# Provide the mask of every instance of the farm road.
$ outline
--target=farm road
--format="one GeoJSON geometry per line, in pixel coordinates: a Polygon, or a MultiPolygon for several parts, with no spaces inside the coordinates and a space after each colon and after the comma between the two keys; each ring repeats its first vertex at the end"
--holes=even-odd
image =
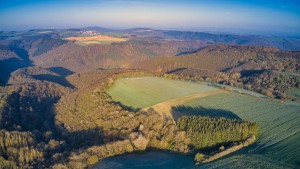
{"type": "Polygon", "coordinates": [[[182,97],[174,99],[173,99],[156,104],[149,107],[144,108],[143,110],[145,111],[152,107],[153,109],[162,115],[164,114],[168,116],[172,117],[171,107],[181,105],[185,102],[195,99],[217,94],[225,92],[222,90],[215,90],[217,91],[204,92],[195,94],[182,97]]]}

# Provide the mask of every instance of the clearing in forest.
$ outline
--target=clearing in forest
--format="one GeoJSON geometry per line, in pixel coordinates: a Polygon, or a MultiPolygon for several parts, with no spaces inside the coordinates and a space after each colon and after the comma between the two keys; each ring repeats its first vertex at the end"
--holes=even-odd
{"type": "Polygon", "coordinates": [[[129,106],[135,108],[139,108],[143,109],[160,103],[174,99],[180,98],[196,94],[199,96],[202,94],[206,95],[210,93],[210,92],[223,91],[223,90],[212,87],[205,84],[200,84],[193,82],[183,81],[177,80],[173,80],[157,77],[133,77],[131,78],[120,78],[115,81],[113,86],[108,89],[107,92],[112,97],[114,101],[119,101],[124,105],[129,106]]]}
{"type": "Polygon", "coordinates": [[[97,35],[96,36],[80,37],[69,37],[64,39],[71,41],[76,41],[77,44],[83,44],[87,45],[92,44],[110,44],[114,42],[123,42],[128,40],[127,38],[123,38],[107,36],[97,35]]]}

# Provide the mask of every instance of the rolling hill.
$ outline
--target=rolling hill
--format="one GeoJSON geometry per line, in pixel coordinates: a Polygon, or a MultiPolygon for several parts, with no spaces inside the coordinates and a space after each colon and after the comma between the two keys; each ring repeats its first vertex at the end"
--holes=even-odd
{"type": "Polygon", "coordinates": [[[100,68],[128,68],[129,63],[135,63],[139,61],[146,60],[152,57],[161,56],[171,56],[175,55],[184,51],[188,51],[197,49],[203,46],[205,44],[200,41],[164,41],[160,42],[136,41],[129,41],[127,42],[119,43],[108,45],[103,45],[81,46],[75,44],[70,42],[46,53],[37,57],[33,58],[35,65],[43,67],[64,67],[70,70],[75,71],[90,70],[100,68]]]}
{"type": "Polygon", "coordinates": [[[129,67],[133,69],[141,69],[153,72],[168,73],[172,79],[173,74],[176,78],[184,78],[209,81],[230,85],[254,91],[278,98],[296,98],[288,94],[289,89],[296,89],[299,87],[300,79],[298,75],[300,71],[299,67],[300,63],[300,53],[297,51],[282,51],[274,48],[266,47],[246,46],[222,44],[215,45],[210,45],[190,54],[173,57],[158,57],[130,65],[129,67]]]}

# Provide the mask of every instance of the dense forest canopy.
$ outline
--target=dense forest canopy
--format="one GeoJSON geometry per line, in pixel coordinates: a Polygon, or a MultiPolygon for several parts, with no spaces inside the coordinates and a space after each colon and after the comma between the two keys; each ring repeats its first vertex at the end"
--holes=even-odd
{"type": "Polygon", "coordinates": [[[179,118],[177,124],[180,130],[186,131],[186,132],[191,138],[191,144],[197,148],[201,148],[210,147],[214,146],[218,144],[231,142],[243,140],[249,138],[249,137],[258,133],[258,128],[257,124],[237,119],[215,118],[206,117],[198,116],[184,116],[179,118]]]}

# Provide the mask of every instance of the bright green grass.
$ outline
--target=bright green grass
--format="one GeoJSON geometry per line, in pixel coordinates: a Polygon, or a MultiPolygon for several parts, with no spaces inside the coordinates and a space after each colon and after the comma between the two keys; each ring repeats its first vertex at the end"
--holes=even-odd
{"type": "Polygon", "coordinates": [[[114,43],[119,43],[115,41],[108,41],[94,40],[88,40],[86,41],[75,41],[75,44],[82,46],[95,45],[108,45],[114,43]],[[93,43],[88,43],[91,42],[93,43]]]}
{"type": "Polygon", "coordinates": [[[75,41],[75,44],[81,46],[87,46],[87,44],[86,44],[82,41],[75,41]]]}
{"type": "Polygon", "coordinates": [[[213,85],[211,86],[222,87],[227,87],[225,88],[233,92],[243,94],[257,97],[266,98],[268,97],[259,93],[243,89],[227,85],[226,85],[215,83],[210,82],[211,83],[207,83],[213,85]]]}
{"type": "Polygon", "coordinates": [[[205,164],[199,167],[195,166],[190,168],[196,169],[197,168],[204,168],[223,169],[266,169],[291,169],[296,167],[289,165],[288,165],[265,157],[261,155],[253,154],[251,155],[237,155],[226,157],[220,160],[218,160],[208,164],[205,164]]]}
{"type": "Polygon", "coordinates": [[[294,88],[294,89],[287,90],[289,91],[287,93],[294,98],[299,99],[300,97],[300,89],[298,89],[294,88]]]}
{"type": "Polygon", "coordinates": [[[281,74],[285,76],[291,76],[300,77],[300,74],[298,73],[284,72],[278,72],[281,74]]]}
{"type": "Polygon", "coordinates": [[[181,97],[194,94],[205,92],[209,92],[221,89],[219,89],[205,85],[201,85],[197,83],[176,80],[172,80],[156,77],[134,77],[130,78],[120,78],[115,81],[113,86],[108,89],[107,92],[115,101],[119,101],[126,106],[130,106],[134,108],[143,108],[148,107],[161,102],[181,97]]]}
{"type": "Polygon", "coordinates": [[[228,110],[239,116],[241,119],[258,122],[260,129],[260,134],[256,146],[251,149],[258,155],[261,155],[268,160],[279,161],[286,163],[289,165],[300,165],[300,140],[299,142],[300,134],[300,107],[296,104],[292,104],[249,96],[231,93],[223,94],[219,94],[197,99],[184,103],[185,106],[197,107],[200,106],[207,108],[214,108],[228,110]]]}

